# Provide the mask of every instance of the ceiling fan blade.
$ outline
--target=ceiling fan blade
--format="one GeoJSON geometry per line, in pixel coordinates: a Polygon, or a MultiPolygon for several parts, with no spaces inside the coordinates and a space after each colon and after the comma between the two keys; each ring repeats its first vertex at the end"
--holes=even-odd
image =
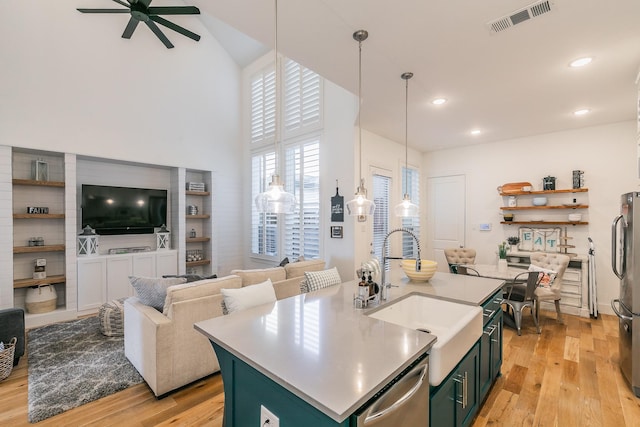
{"type": "Polygon", "coordinates": [[[200,14],[200,10],[196,7],[192,6],[169,6],[167,7],[149,7],[148,9],[149,15],[187,15],[200,14]]]}
{"type": "Polygon", "coordinates": [[[132,16],[129,21],[122,35],[122,38],[129,39],[130,39],[133,33],[137,27],[139,20],[138,20],[132,16]]]}
{"type": "Polygon", "coordinates": [[[77,10],[83,13],[130,13],[130,9],[93,9],[77,8],[77,10]]]}
{"type": "Polygon", "coordinates": [[[185,36],[190,38],[196,41],[199,41],[201,37],[197,34],[190,31],[180,26],[161,17],[157,16],[150,16],[149,18],[154,21],[185,36]]]}
{"type": "Polygon", "coordinates": [[[146,24],[151,30],[164,44],[168,49],[173,48],[174,46],[168,39],[164,34],[153,21],[149,20],[145,21],[146,24]]]}
{"type": "Polygon", "coordinates": [[[121,0],[112,0],[115,2],[124,6],[128,8],[130,7],[130,4],[127,3],[121,0]]]}

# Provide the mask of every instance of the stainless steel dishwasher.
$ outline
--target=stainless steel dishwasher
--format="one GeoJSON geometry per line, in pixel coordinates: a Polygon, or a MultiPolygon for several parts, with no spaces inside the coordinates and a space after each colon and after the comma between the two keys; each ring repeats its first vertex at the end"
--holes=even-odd
{"type": "Polygon", "coordinates": [[[425,427],[429,426],[429,398],[430,388],[428,378],[428,355],[405,370],[379,392],[362,408],[354,415],[356,419],[356,426],[377,427],[396,427],[400,426],[425,427]]]}

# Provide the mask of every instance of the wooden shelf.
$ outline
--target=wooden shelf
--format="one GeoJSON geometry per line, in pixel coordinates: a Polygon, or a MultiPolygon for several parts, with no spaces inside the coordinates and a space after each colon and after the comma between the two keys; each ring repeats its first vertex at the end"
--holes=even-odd
{"type": "Polygon", "coordinates": [[[39,285],[44,284],[63,283],[67,280],[64,275],[56,275],[54,276],[50,276],[44,279],[33,279],[31,278],[14,280],[14,284],[13,285],[14,289],[30,287],[39,285]]]}
{"type": "Polygon", "coordinates": [[[65,251],[65,244],[61,244],[57,245],[32,246],[19,246],[13,248],[13,254],[28,253],[51,252],[61,251],[65,251]]]}
{"type": "Polygon", "coordinates": [[[207,214],[199,214],[197,215],[186,215],[186,219],[209,219],[211,215],[207,214]]]}
{"type": "Polygon", "coordinates": [[[201,260],[197,261],[194,261],[186,262],[186,266],[189,267],[201,266],[206,265],[208,265],[212,262],[209,260],[201,260]]]}
{"type": "Polygon", "coordinates": [[[578,189],[569,189],[549,190],[531,191],[527,192],[523,191],[504,193],[500,193],[501,196],[531,195],[551,194],[574,193],[579,193],[588,192],[588,188],[580,188],[578,189]]]}
{"type": "Polygon", "coordinates": [[[513,224],[531,224],[552,225],[587,225],[590,223],[579,221],[580,222],[558,221],[501,221],[500,224],[510,225],[513,224]]]}
{"type": "Polygon", "coordinates": [[[13,214],[13,218],[16,219],[63,219],[65,218],[65,214],[28,214],[24,213],[26,214],[13,214]]]}
{"type": "Polygon", "coordinates": [[[187,191],[184,193],[188,196],[209,196],[210,194],[210,192],[206,191],[202,192],[198,191],[187,191]]]}
{"type": "Polygon", "coordinates": [[[210,241],[210,237],[197,237],[193,238],[186,238],[186,243],[195,243],[204,242],[208,242],[210,241]]]}
{"type": "Polygon", "coordinates": [[[505,207],[501,207],[500,210],[513,210],[511,211],[520,210],[534,210],[557,209],[586,209],[590,207],[587,205],[576,205],[572,206],[558,205],[552,206],[527,206],[505,207]]]}
{"type": "Polygon", "coordinates": [[[59,187],[64,188],[66,183],[58,181],[40,181],[36,180],[18,179],[13,179],[12,181],[14,185],[23,185],[34,186],[55,187],[59,187]]]}

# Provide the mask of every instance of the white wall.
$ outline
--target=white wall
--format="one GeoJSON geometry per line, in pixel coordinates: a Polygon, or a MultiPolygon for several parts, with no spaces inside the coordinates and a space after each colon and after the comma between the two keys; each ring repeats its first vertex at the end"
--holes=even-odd
{"type": "Polygon", "coordinates": [[[0,144],[167,166],[176,166],[214,171],[218,193],[213,197],[223,208],[217,210],[218,239],[232,243],[219,255],[220,270],[225,271],[242,263],[243,226],[237,219],[238,208],[242,206],[240,122],[240,71],[227,53],[194,16],[172,17],[172,21],[203,36],[196,42],[163,27],[165,34],[176,47],[168,50],[145,25],[139,25],[131,40],[122,39],[121,35],[130,16],[125,14],[81,14],[76,7],[102,7],[94,3],[60,0],[55,2],[6,0],[0,3],[0,50],[3,60],[0,88],[0,144]]]}
{"type": "MultiPolygon", "coordinates": [[[[598,300],[601,311],[610,313],[609,300],[618,296],[619,281],[611,271],[610,262],[610,227],[612,219],[619,213],[619,200],[622,193],[638,190],[639,181],[637,167],[636,122],[624,122],[604,126],[592,127],[575,130],[426,153],[424,157],[425,165],[425,178],[461,174],[466,176],[466,246],[476,248],[478,252],[477,263],[494,263],[497,245],[510,235],[517,235],[517,226],[500,225],[500,206],[506,205],[496,188],[504,183],[524,181],[532,182],[534,189],[541,189],[543,177],[549,175],[557,177],[556,189],[572,188],[572,169],[585,171],[585,185],[588,189],[588,226],[568,227],[568,235],[574,237],[571,243],[577,246],[574,252],[584,254],[588,252],[587,236],[593,239],[596,249],[596,261],[598,300]],[[479,231],[478,224],[486,222],[492,223],[492,231],[479,231]]],[[[428,253],[433,257],[433,249],[430,245],[429,235],[425,237],[423,246],[428,246],[428,253]]]]}

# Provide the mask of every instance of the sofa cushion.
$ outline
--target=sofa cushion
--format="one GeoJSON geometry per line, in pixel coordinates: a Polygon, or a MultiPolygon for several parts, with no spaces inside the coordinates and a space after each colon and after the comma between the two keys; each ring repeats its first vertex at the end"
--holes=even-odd
{"type": "Polygon", "coordinates": [[[244,287],[237,289],[220,289],[223,296],[223,311],[227,314],[264,304],[277,301],[273,285],[270,279],[268,279],[261,283],[244,287]]]}
{"type": "Polygon", "coordinates": [[[144,304],[162,311],[167,293],[167,288],[171,286],[185,283],[187,279],[185,278],[156,278],[129,276],[129,280],[135,291],[140,301],[144,304]]]}
{"type": "Polygon", "coordinates": [[[262,283],[268,279],[273,283],[287,279],[285,268],[281,267],[273,267],[275,268],[239,270],[232,270],[230,274],[240,276],[242,280],[242,286],[254,285],[257,284],[262,283]]]}
{"type": "Polygon", "coordinates": [[[285,265],[284,268],[286,272],[286,278],[289,279],[296,277],[300,277],[304,276],[304,273],[308,271],[321,271],[325,269],[325,264],[324,260],[316,260],[301,261],[290,263],[285,265]]]}
{"type": "Polygon", "coordinates": [[[309,292],[339,284],[342,282],[336,267],[334,268],[322,271],[308,272],[308,271],[304,273],[305,278],[301,285],[301,292],[309,292]]]}
{"type": "Polygon", "coordinates": [[[163,314],[167,315],[172,304],[179,302],[217,294],[220,294],[221,288],[240,288],[242,285],[242,279],[235,275],[231,275],[213,279],[209,279],[172,286],[167,289],[167,293],[164,305],[163,314]]]}

